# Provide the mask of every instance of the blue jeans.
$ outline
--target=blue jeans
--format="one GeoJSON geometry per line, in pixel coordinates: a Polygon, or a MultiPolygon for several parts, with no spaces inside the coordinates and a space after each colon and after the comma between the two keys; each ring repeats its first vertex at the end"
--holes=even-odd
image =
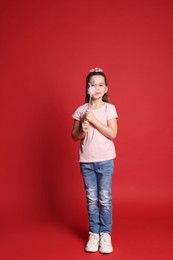
{"type": "Polygon", "coordinates": [[[114,168],[114,160],[109,160],[107,161],[98,162],[90,163],[80,163],[80,170],[82,174],[84,185],[86,192],[87,206],[89,222],[89,226],[90,232],[101,234],[100,233],[112,233],[112,179],[114,168]]]}

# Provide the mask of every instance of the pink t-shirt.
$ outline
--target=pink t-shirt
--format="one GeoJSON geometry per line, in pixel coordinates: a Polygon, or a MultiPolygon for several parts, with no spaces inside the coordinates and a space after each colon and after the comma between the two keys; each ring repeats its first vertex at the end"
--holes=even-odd
{"type": "MultiPolygon", "coordinates": [[[[90,126],[88,132],[84,138],[80,142],[79,157],[79,161],[82,162],[95,162],[104,161],[108,160],[113,159],[116,157],[116,153],[113,141],[107,138],[103,135],[95,128],[91,125],[90,126]]],[[[96,118],[101,122],[106,125],[107,125],[107,121],[114,118],[118,118],[117,112],[115,106],[109,103],[105,103],[101,108],[97,109],[92,109],[92,111],[96,118]]],[[[88,103],[85,103],[85,104],[78,107],[72,116],[74,119],[82,122],[85,116],[86,111],[88,108],[88,103]]]]}

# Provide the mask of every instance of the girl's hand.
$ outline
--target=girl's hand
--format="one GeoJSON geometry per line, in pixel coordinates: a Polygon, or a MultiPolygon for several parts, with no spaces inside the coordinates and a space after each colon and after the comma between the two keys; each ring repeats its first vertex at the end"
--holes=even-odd
{"type": "Polygon", "coordinates": [[[86,133],[88,132],[89,128],[89,124],[88,120],[85,119],[82,123],[81,126],[83,132],[86,133]]]}
{"type": "Polygon", "coordinates": [[[90,109],[89,108],[86,112],[85,118],[91,123],[94,123],[96,119],[94,115],[90,109]]]}

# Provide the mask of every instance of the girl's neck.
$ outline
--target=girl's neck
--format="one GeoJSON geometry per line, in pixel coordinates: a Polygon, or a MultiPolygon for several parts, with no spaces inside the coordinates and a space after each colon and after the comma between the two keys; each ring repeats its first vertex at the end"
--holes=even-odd
{"type": "Polygon", "coordinates": [[[103,106],[105,102],[101,100],[92,100],[91,104],[91,108],[96,109],[94,108],[99,108],[103,106]]]}

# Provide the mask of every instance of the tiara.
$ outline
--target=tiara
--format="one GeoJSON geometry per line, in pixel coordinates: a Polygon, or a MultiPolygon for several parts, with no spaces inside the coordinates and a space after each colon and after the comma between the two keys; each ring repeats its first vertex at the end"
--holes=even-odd
{"type": "Polygon", "coordinates": [[[89,71],[90,73],[93,72],[102,72],[104,71],[100,68],[94,68],[89,71]]]}

